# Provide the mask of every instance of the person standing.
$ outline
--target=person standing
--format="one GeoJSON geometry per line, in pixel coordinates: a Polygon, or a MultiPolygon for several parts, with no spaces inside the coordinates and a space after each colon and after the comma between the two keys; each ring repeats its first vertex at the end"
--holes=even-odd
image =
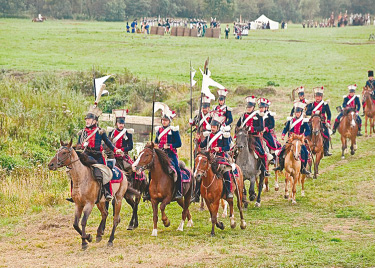
{"type": "Polygon", "coordinates": [[[230,30],[228,23],[225,29],[225,39],[228,39],[230,30]]]}

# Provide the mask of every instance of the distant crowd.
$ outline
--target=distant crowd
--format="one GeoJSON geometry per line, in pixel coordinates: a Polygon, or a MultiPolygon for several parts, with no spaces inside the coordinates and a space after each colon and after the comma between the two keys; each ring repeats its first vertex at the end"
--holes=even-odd
{"type": "MultiPolygon", "coordinates": [[[[367,14],[363,14],[359,13],[355,14],[351,13],[349,16],[347,11],[343,14],[340,12],[336,19],[334,12],[332,12],[330,18],[327,18],[320,21],[314,20],[316,21],[312,20],[303,21],[302,25],[304,29],[305,28],[314,28],[337,27],[354,26],[367,25],[371,25],[371,17],[369,13],[367,14]]],[[[374,27],[375,25],[375,17],[374,15],[373,22],[374,27]]]]}

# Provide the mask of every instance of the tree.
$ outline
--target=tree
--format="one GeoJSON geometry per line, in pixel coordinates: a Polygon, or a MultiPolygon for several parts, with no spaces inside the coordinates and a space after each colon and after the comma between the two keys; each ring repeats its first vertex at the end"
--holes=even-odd
{"type": "Polygon", "coordinates": [[[124,0],[112,0],[105,4],[105,8],[104,13],[105,15],[104,20],[109,21],[121,21],[125,20],[125,13],[126,5],[124,0]]]}
{"type": "Polygon", "coordinates": [[[301,0],[299,7],[300,10],[302,14],[303,18],[311,20],[313,19],[315,15],[319,13],[320,9],[320,4],[318,1],[314,0],[301,0]]]}

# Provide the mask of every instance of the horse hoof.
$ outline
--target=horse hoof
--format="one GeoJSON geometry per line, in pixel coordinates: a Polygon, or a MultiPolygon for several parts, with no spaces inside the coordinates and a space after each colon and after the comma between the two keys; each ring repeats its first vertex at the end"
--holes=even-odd
{"type": "Polygon", "coordinates": [[[250,197],[250,201],[254,201],[256,199],[256,195],[251,195],[250,197]]]}
{"type": "Polygon", "coordinates": [[[219,222],[218,224],[218,228],[222,230],[226,229],[225,228],[225,227],[223,222],[219,222]]]}
{"type": "Polygon", "coordinates": [[[245,220],[241,220],[241,222],[240,226],[242,230],[246,229],[246,221],[245,220]]]}
{"type": "Polygon", "coordinates": [[[279,189],[279,187],[275,187],[275,191],[278,191],[279,189]]]}
{"type": "Polygon", "coordinates": [[[86,239],[87,239],[88,242],[92,242],[93,237],[92,236],[91,234],[88,234],[86,239]]]}
{"type": "Polygon", "coordinates": [[[292,200],[292,205],[294,205],[298,203],[294,200],[292,200]]]}
{"type": "Polygon", "coordinates": [[[82,244],[82,250],[86,250],[88,247],[88,243],[84,243],[86,244],[82,244]]]}
{"type": "Polygon", "coordinates": [[[192,219],[190,219],[187,224],[187,227],[193,227],[194,224],[192,219]]]}
{"type": "Polygon", "coordinates": [[[157,235],[157,229],[153,229],[151,236],[152,236],[156,237],[157,235]]]}
{"type": "Polygon", "coordinates": [[[211,235],[210,233],[211,237],[215,237],[215,233],[211,233],[211,235]]]}
{"type": "Polygon", "coordinates": [[[354,155],[355,153],[355,151],[351,151],[351,155],[354,155]]]}
{"type": "Polygon", "coordinates": [[[107,244],[108,247],[113,247],[113,242],[109,241],[107,244]]]}
{"type": "Polygon", "coordinates": [[[243,202],[244,208],[248,208],[248,202],[244,202],[244,204],[243,202]]]}
{"type": "Polygon", "coordinates": [[[130,225],[129,225],[127,229],[128,230],[134,230],[134,227],[130,225]]]}
{"type": "Polygon", "coordinates": [[[236,222],[232,223],[234,224],[231,223],[231,227],[233,230],[236,226],[236,222]]]}
{"type": "Polygon", "coordinates": [[[303,191],[301,191],[301,196],[304,197],[305,196],[305,192],[303,191]]]}
{"type": "Polygon", "coordinates": [[[170,225],[170,220],[169,219],[165,222],[163,222],[163,223],[165,227],[169,227],[170,225]]]}
{"type": "Polygon", "coordinates": [[[102,240],[102,236],[97,236],[96,239],[96,243],[98,243],[102,240]]]}
{"type": "Polygon", "coordinates": [[[289,195],[284,195],[285,200],[286,199],[289,199],[289,195]]]}
{"type": "Polygon", "coordinates": [[[255,207],[260,207],[262,205],[258,202],[256,202],[255,205],[255,207]]]}

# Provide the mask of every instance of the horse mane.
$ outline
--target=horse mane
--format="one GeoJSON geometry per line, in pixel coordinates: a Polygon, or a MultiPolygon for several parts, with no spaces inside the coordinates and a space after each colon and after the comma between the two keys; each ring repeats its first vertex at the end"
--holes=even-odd
{"type": "Polygon", "coordinates": [[[76,151],[77,154],[81,162],[84,166],[90,167],[94,164],[98,164],[97,160],[91,159],[84,153],[80,151],[76,151]]]}
{"type": "Polygon", "coordinates": [[[343,115],[346,116],[351,112],[355,112],[355,109],[353,108],[347,108],[349,109],[344,109],[343,111],[343,115]]]}
{"type": "Polygon", "coordinates": [[[171,164],[171,162],[167,154],[162,150],[158,148],[156,148],[153,142],[149,143],[144,147],[153,150],[154,150],[158,158],[162,168],[165,174],[169,174],[169,167],[171,164]]]}
{"type": "Polygon", "coordinates": [[[246,130],[242,128],[236,127],[235,132],[237,136],[238,132],[243,131],[248,137],[248,148],[250,153],[254,152],[255,148],[255,147],[254,143],[255,139],[253,135],[250,135],[246,133],[247,132],[246,130]]]}

